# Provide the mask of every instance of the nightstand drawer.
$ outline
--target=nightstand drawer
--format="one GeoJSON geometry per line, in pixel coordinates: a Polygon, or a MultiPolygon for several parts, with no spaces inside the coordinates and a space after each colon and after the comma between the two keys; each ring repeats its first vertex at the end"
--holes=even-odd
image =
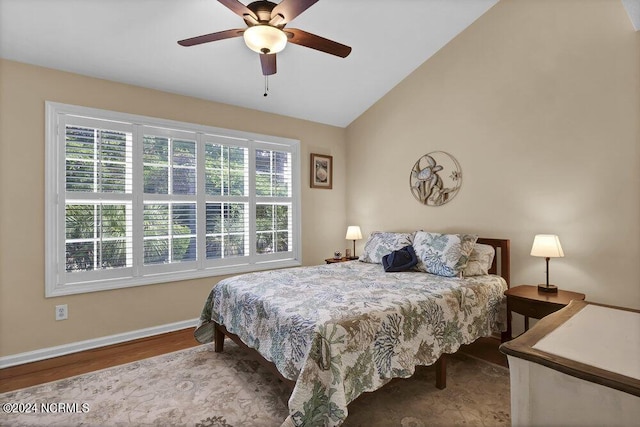
{"type": "Polygon", "coordinates": [[[540,301],[534,301],[526,299],[522,299],[515,297],[513,297],[508,299],[509,310],[531,318],[540,319],[564,307],[564,305],[540,301]]]}

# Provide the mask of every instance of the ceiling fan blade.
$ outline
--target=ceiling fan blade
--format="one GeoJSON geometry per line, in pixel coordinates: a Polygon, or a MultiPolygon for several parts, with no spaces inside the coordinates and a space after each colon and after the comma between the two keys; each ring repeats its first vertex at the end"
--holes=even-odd
{"type": "Polygon", "coordinates": [[[317,2],[319,0],[283,0],[272,9],[271,16],[274,21],[279,14],[282,18],[277,19],[277,25],[283,25],[292,20],[317,2]]]}
{"type": "Polygon", "coordinates": [[[287,34],[289,42],[317,50],[344,58],[348,56],[353,48],[336,42],[299,29],[287,28],[283,30],[287,34]]]}
{"type": "Polygon", "coordinates": [[[270,75],[276,74],[276,54],[260,54],[260,59],[263,75],[267,76],[270,75]]]}
{"type": "Polygon", "coordinates": [[[185,47],[197,45],[201,44],[230,38],[239,37],[243,35],[244,29],[232,29],[219,32],[212,33],[191,38],[178,41],[178,44],[185,47]]]}
{"type": "Polygon", "coordinates": [[[255,21],[257,21],[257,17],[252,10],[251,10],[246,6],[242,3],[237,0],[218,0],[219,2],[242,18],[245,18],[245,16],[250,16],[255,21]]]}

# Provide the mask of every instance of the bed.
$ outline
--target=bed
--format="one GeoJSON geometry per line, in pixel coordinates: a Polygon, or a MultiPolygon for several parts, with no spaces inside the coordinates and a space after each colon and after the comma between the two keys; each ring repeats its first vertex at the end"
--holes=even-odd
{"type": "MultiPolygon", "coordinates": [[[[338,426],[348,417],[347,405],[364,392],[375,391],[394,378],[410,378],[418,365],[436,365],[438,389],[446,386],[446,355],[456,352],[460,346],[505,329],[507,324],[504,291],[509,287],[509,239],[473,239],[472,247],[491,246],[495,253],[483,274],[467,277],[438,275],[423,271],[385,272],[378,260],[391,249],[399,249],[407,242],[396,233],[390,233],[397,239],[389,246],[371,246],[373,232],[359,261],[251,273],[225,279],[214,286],[205,303],[195,335],[199,342],[213,342],[216,353],[223,351],[224,338],[228,337],[254,355],[290,386],[289,415],[282,426],[338,426]]],[[[416,231],[408,236],[411,244],[418,244],[416,231]]],[[[471,264],[470,249],[463,264],[471,264]]],[[[416,246],[418,254],[425,258],[425,253],[416,246]]]]}

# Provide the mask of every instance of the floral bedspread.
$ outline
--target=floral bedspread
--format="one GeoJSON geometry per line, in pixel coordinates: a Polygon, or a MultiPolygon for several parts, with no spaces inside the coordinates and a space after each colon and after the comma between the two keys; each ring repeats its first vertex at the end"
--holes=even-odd
{"type": "Polygon", "coordinates": [[[411,377],[416,365],[431,365],[444,353],[454,353],[461,345],[506,328],[506,311],[503,292],[508,288],[503,278],[492,275],[461,278],[442,277],[420,272],[385,273],[381,265],[355,261],[334,264],[252,273],[225,279],[214,286],[202,312],[196,335],[201,341],[211,341],[212,321],[222,324],[273,363],[284,377],[297,381],[289,400],[290,417],[282,425],[311,426],[337,426],[347,418],[347,405],[362,393],[376,390],[395,377],[411,377]]]}

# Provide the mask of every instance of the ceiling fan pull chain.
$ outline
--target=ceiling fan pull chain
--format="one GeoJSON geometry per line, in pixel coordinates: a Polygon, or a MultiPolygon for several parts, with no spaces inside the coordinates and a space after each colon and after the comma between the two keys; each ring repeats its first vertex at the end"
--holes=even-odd
{"type": "Polygon", "coordinates": [[[268,84],[268,76],[265,75],[265,91],[263,95],[265,97],[269,96],[268,95],[268,89],[269,91],[268,84]]]}

